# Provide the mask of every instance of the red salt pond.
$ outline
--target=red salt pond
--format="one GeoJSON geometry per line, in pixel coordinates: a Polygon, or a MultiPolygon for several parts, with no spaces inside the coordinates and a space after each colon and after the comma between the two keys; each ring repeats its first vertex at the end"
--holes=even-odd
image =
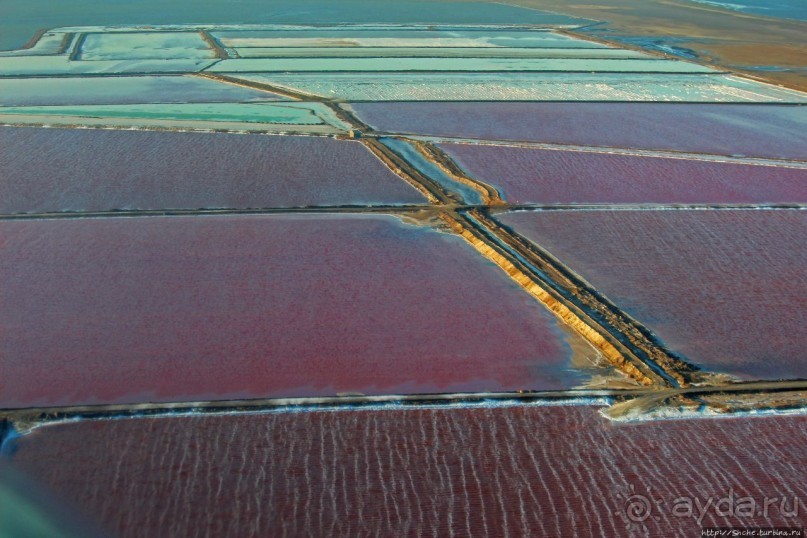
{"type": "Polygon", "coordinates": [[[572,204],[577,203],[705,203],[723,204],[764,203],[807,203],[807,167],[767,166],[687,159],[624,155],[608,153],[550,150],[532,148],[467,144],[441,144],[442,148],[469,174],[499,188],[507,201],[514,203],[572,204]]]}
{"type": "Polygon", "coordinates": [[[651,149],[789,159],[807,159],[807,106],[732,104],[627,103],[448,103],[421,102],[417,103],[358,103],[351,105],[365,122],[382,131],[439,136],[501,140],[516,140],[575,145],[651,149]]]}
{"type": "Polygon", "coordinates": [[[807,242],[807,212],[799,210],[670,210],[666,211],[546,211],[509,213],[498,217],[500,221],[548,250],[604,295],[659,336],[667,346],[699,366],[749,379],[807,378],[807,331],[807,242]]]}
{"type": "Polygon", "coordinates": [[[350,411],[88,421],[49,426],[13,441],[13,463],[33,479],[71,501],[112,532],[124,538],[145,536],[450,536],[699,536],[701,527],[802,526],[807,522],[807,416],[792,416],[668,421],[628,424],[612,423],[600,416],[596,408],[584,406],[350,411]]]}
{"type": "Polygon", "coordinates": [[[0,335],[0,407],[330,395],[342,392],[399,393],[571,388],[584,380],[569,368],[573,350],[591,358],[596,353],[576,337],[567,335],[548,311],[458,237],[406,224],[391,216],[283,215],[270,216],[166,217],[0,221],[0,335]]]}
{"type": "Polygon", "coordinates": [[[258,208],[304,206],[426,203],[423,196],[389,169],[360,143],[321,137],[242,135],[237,134],[4,127],[0,128],[0,212],[5,213],[139,209],[258,208]]]}

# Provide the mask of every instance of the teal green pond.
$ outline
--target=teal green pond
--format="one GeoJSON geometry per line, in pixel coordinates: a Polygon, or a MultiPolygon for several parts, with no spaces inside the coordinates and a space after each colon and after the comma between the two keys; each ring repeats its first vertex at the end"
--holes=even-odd
{"type": "Polygon", "coordinates": [[[352,23],[359,24],[378,23],[395,24],[418,23],[443,24],[488,24],[494,21],[499,24],[524,24],[574,26],[591,22],[583,19],[500,4],[478,2],[446,3],[411,0],[389,0],[382,2],[370,0],[306,0],[291,3],[283,0],[179,0],[168,2],[161,0],[143,0],[136,2],[121,0],[72,0],[68,2],[54,2],[50,0],[3,0],[0,4],[0,51],[22,47],[39,29],[74,26],[147,25],[174,24],[256,24],[265,23],[298,24],[352,23]]]}

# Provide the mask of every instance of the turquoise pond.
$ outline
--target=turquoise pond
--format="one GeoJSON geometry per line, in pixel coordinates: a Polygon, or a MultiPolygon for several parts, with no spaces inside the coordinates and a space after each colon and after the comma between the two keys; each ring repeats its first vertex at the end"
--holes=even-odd
{"type": "Polygon", "coordinates": [[[382,2],[367,0],[309,0],[290,3],[282,0],[178,0],[170,2],[159,0],[146,0],[135,2],[120,0],[72,0],[68,2],[54,2],[50,0],[3,0],[0,4],[0,51],[22,47],[39,29],[72,26],[141,25],[214,23],[227,24],[291,23],[302,24],[329,23],[381,23],[394,24],[417,23],[452,24],[487,24],[494,22],[501,24],[573,25],[585,24],[590,21],[560,15],[499,4],[478,2],[447,3],[410,0],[389,0],[382,2]]]}

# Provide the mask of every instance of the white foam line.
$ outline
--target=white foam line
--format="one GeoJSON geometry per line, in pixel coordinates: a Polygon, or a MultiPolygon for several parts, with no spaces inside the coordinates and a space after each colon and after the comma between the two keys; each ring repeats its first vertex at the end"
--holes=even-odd
{"type": "Polygon", "coordinates": [[[771,166],[800,169],[807,169],[807,161],[776,159],[757,157],[737,157],[714,154],[698,153],[658,150],[650,150],[601,146],[570,145],[534,142],[472,139],[474,138],[460,138],[412,135],[405,136],[418,140],[441,143],[455,143],[472,145],[537,149],[552,151],[569,151],[642,157],[705,161],[709,162],[763,166],[771,166]]]}
{"type": "MultiPolygon", "coordinates": [[[[76,129],[99,130],[130,131],[157,132],[174,132],[197,133],[276,136],[315,137],[336,138],[342,132],[321,133],[297,131],[286,131],[262,129],[248,130],[220,128],[212,127],[208,128],[174,127],[154,125],[130,126],[125,125],[83,124],[35,123],[33,120],[29,122],[0,122],[0,127],[24,127],[48,129],[76,129]]],[[[205,120],[192,120],[196,122],[205,120]]]]}
{"type": "MultiPolygon", "coordinates": [[[[206,23],[190,24],[138,25],[82,26],[74,26],[54,27],[48,32],[81,33],[146,33],[166,31],[185,31],[189,32],[202,30],[207,31],[268,31],[287,30],[291,31],[366,30],[422,30],[426,31],[439,30],[520,30],[534,32],[556,33],[558,29],[578,28],[578,24],[545,24],[539,23],[483,24],[463,23],[453,24],[383,23],[374,23],[358,24],[354,23],[300,24],[226,24],[206,23]]],[[[579,40],[590,41],[592,39],[583,39],[579,40]]]]}
{"type": "Polygon", "coordinates": [[[233,410],[218,410],[208,411],[201,407],[177,411],[171,411],[152,414],[141,414],[135,413],[93,417],[84,417],[80,415],[49,421],[42,421],[19,430],[12,430],[11,438],[21,437],[41,428],[54,425],[69,424],[84,421],[93,421],[206,417],[293,414],[349,412],[370,412],[472,409],[495,409],[541,407],[580,406],[601,407],[608,406],[613,402],[607,397],[573,397],[567,398],[526,401],[518,399],[484,399],[476,401],[450,401],[446,403],[427,403],[381,402],[369,404],[347,405],[284,405],[264,408],[233,410]]]}
{"type": "Polygon", "coordinates": [[[807,401],[803,407],[788,409],[754,409],[726,412],[720,412],[708,407],[696,410],[686,409],[679,407],[665,407],[650,412],[614,417],[608,415],[606,410],[600,409],[600,414],[611,421],[623,423],[637,423],[676,420],[688,420],[692,419],[701,420],[708,419],[757,418],[777,416],[807,416],[807,401]]]}
{"type": "Polygon", "coordinates": [[[628,204],[604,204],[575,206],[571,205],[536,205],[531,207],[527,205],[510,208],[495,208],[499,213],[516,212],[587,211],[591,212],[606,211],[610,212],[625,211],[794,211],[807,210],[807,204],[790,204],[774,205],[764,204],[730,205],[706,204],[693,205],[659,204],[655,205],[643,204],[632,205],[628,204]]]}

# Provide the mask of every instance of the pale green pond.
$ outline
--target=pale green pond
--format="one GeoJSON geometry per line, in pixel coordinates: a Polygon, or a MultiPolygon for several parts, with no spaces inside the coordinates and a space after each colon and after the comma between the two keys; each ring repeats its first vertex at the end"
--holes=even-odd
{"type": "Polygon", "coordinates": [[[56,32],[45,32],[34,45],[30,48],[11,51],[0,51],[0,57],[15,56],[47,55],[60,53],[66,36],[65,32],[54,31],[56,32]]]}
{"type": "Polygon", "coordinates": [[[96,106],[53,106],[31,107],[0,107],[0,115],[33,115],[99,118],[162,119],[208,121],[311,125],[327,123],[324,119],[333,115],[326,107],[317,103],[305,103],[282,105],[271,103],[194,103],[190,104],[143,104],[96,106]]]}
{"type": "Polygon", "coordinates": [[[586,58],[590,59],[613,58],[654,58],[643,53],[624,49],[538,48],[474,47],[460,47],[456,48],[442,47],[324,47],[276,48],[238,48],[236,53],[243,58],[363,58],[402,57],[501,58],[586,58]]]}
{"type": "Polygon", "coordinates": [[[115,74],[149,74],[197,72],[213,64],[213,60],[180,59],[170,60],[109,60],[87,61],[72,61],[66,56],[36,56],[0,57],[0,76],[37,76],[70,75],[115,74]]]}
{"type": "Polygon", "coordinates": [[[212,59],[216,55],[198,32],[156,32],[134,33],[96,33],[86,34],[81,46],[79,59],[84,60],[115,60],[138,59],[212,59]]]}
{"type": "Polygon", "coordinates": [[[703,73],[714,72],[709,68],[695,64],[680,61],[657,59],[620,59],[536,58],[301,58],[289,59],[278,58],[274,59],[246,59],[224,60],[207,69],[212,72],[315,72],[338,71],[342,72],[381,71],[513,71],[617,72],[678,73],[703,73]]]}
{"type": "Polygon", "coordinates": [[[264,91],[256,90],[193,76],[128,76],[124,77],[76,77],[54,78],[0,78],[0,105],[14,106],[69,105],[95,105],[136,103],[190,103],[237,102],[275,100],[285,101],[286,98],[264,91]]]}
{"type": "Polygon", "coordinates": [[[411,29],[406,30],[391,28],[383,30],[376,29],[346,28],[323,30],[303,28],[296,30],[217,31],[212,32],[224,45],[232,47],[329,47],[333,46],[348,47],[502,47],[529,48],[608,48],[601,44],[548,31],[532,30],[503,31],[489,28],[473,29],[445,29],[441,30],[411,29]]]}
{"type": "Polygon", "coordinates": [[[506,74],[484,73],[478,74],[422,73],[415,77],[405,74],[344,74],[334,73],[326,76],[320,75],[251,74],[239,75],[241,79],[266,83],[319,96],[350,101],[646,101],[703,102],[776,102],[805,103],[807,99],[802,93],[725,75],[595,74],[571,73],[523,73],[516,77],[506,74]]]}

